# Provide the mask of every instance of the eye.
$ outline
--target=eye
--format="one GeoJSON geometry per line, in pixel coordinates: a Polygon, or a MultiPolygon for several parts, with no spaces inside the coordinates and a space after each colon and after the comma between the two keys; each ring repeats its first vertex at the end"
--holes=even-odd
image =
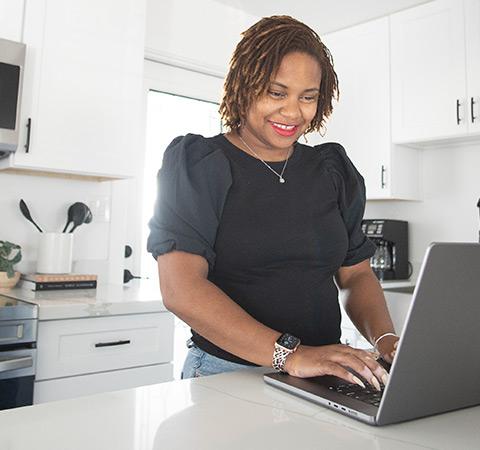
{"type": "Polygon", "coordinates": [[[271,90],[269,90],[268,93],[270,96],[277,99],[284,98],[286,94],[282,92],[271,90]]]}
{"type": "Polygon", "coordinates": [[[317,95],[311,95],[313,96],[306,95],[301,97],[303,101],[307,102],[308,103],[316,102],[318,97],[317,95]]]}

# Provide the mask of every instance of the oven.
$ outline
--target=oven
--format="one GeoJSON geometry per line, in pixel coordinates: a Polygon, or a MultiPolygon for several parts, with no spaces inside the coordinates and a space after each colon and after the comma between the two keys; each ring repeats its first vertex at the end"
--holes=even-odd
{"type": "Polygon", "coordinates": [[[36,346],[38,311],[37,305],[0,295],[0,410],[8,409],[33,404],[33,397],[36,361],[36,346]]]}

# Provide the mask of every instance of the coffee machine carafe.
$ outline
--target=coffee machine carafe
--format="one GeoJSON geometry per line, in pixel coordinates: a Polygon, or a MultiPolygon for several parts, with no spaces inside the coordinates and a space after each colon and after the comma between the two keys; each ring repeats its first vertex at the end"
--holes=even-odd
{"type": "Polygon", "coordinates": [[[400,280],[409,278],[408,245],[408,222],[398,220],[376,219],[366,219],[362,221],[362,230],[375,244],[377,248],[375,253],[370,260],[370,264],[375,274],[381,281],[386,280],[400,280]]]}

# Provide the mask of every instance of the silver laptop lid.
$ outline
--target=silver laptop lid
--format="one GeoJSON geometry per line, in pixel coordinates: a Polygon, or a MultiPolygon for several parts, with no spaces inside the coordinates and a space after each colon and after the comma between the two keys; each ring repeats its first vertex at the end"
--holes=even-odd
{"type": "Polygon", "coordinates": [[[427,250],[422,266],[410,309],[394,363],[391,369],[389,382],[382,399],[376,422],[380,425],[434,414],[464,407],[480,404],[480,243],[433,243],[427,250]]]}

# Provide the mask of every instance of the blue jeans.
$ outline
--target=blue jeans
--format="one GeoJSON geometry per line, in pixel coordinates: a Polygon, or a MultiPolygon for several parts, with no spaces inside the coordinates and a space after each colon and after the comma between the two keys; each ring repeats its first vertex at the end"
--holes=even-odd
{"type": "Polygon", "coordinates": [[[184,364],[181,376],[182,379],[193,378],[234,371],[249,368],[253,367],[252,366],[235,363],[216,357],[202,350],[189,340],[187,344],[189,350],[186,358],[184,364]]]}

